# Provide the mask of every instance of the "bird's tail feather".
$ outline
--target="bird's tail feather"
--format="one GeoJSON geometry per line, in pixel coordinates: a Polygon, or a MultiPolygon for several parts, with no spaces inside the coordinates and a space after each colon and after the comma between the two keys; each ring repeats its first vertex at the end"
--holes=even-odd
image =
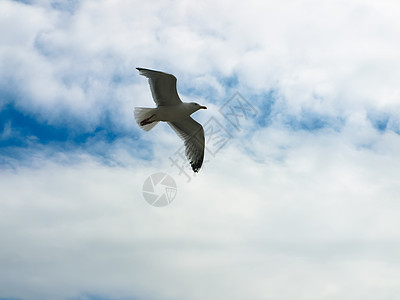
{"type": "Polygon", "coordinates": [[[141,125],[141,122],[146,119],[150,117],[154,114],[154,108],[150,108],[136,107],[134,111],[134,116],[136,121],[140,128],[141,128],[146,131],[147,131],[151,130],[154,126],[158,124],[159,121],[155,121],[151,123],[145,125],[141,125]]]}

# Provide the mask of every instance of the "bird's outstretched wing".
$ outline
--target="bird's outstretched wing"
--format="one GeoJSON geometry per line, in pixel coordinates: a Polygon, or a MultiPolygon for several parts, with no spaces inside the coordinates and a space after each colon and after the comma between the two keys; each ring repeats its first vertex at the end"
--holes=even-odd
{"type": "Polygon", "coordinates": [[[177,80],[175,76],[171,74],[142,68],[136,68],[140,73],[142,75],[148,78],[153,98],[157,106],[167,106],[174,105],[182,103],[178,95],[176,85],[177,80]]]}
{"type": "Polygon", "coordinates": [[[204,157],[204,149],[205,145],[204,130],[200,124],[190,117],[184,119],[179,121],[169,122],[168,123],[171,127],[178,135],[184,142],[185,148],[185,152],[186,156],[189,161],[192,168],[194,172],[198,172],[201,167],[203,163],[204,157]]]}

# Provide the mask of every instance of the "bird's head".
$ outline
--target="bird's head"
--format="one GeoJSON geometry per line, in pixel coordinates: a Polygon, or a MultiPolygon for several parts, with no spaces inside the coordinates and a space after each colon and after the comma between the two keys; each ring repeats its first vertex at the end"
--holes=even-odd
{"type": "Polygon", "coordinates": [[[200,109],[207,109],[207,107],[205,106],[201,106],[200,104],[196,103],[189,103],[190,107],[190,108],[192,111],[192,113],[200,109]]]}

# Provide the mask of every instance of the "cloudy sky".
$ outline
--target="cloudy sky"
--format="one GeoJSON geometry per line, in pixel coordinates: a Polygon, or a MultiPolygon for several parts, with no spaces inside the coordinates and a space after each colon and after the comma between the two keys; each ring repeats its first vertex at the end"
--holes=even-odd
{"type": "Polygon", "coordinates": [[[66,299],[70,300],[143,299],[400,299],[400,38],[400,4],[394,0],[336,0],[230,1],[42,0],[22,1],[0,0],[0,299],[66,299]],[[183,100],[199,102],[209,108],[194,115],[195,120],[220,130],[219,140],[207,135],[206,162],[196,177],[186,165],[182,173],[170,160],[183,144],[167,124],[159,124],[149,132],[140,131],[133,118],[134,106],[154,106],[146,79],[139,75],[135,67],[145,67],[172,73],[178,77],[178,90],[183,100]],[[177,183],[177,194],[171,205],[161,208],[150,206],[143,197],[142,188],[147,177],[158,172],[168,173],[177,183]],[[235,118],[225,112],[241,103],[249,109],[235,118]]]}

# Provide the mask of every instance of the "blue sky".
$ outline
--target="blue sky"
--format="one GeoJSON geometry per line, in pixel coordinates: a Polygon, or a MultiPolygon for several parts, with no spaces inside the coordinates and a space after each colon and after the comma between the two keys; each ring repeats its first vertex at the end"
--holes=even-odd
{"type": "Polygon", "coordinates": [[[4,1],[0,2],[0,238],[0,299],[387,299],[399,298],[400,206],[399,170],[400,166],[400,81],[399,6],[395,1],[352,0],[348,2],[304,0],[230,2],[226,1],[64,1],[4,1]],[[221,149],[207,139],[206,163],[195,177],[187,166],[190,180],[171,164],[171,158],[183,144],[167,124],[159,124],[149,132],[140,131],[133,117],[134,106],[154,107],[147,80],[138,74],[136,66],[171,72],[178,78],[178,91],[184,101],[197,102],[209,108],[193,115],[201,123],[222,126],[230,138],[221,149]],[[174,178],[178,187],[176,199],[166,208],[149,206],[142,196],[142,186],[147,177],[157,172],[166,172],[174,178]],[[239,117],[240,126],[234,127],[220,110],[237,92],[257,110],[250,118],[239,117]]]}

